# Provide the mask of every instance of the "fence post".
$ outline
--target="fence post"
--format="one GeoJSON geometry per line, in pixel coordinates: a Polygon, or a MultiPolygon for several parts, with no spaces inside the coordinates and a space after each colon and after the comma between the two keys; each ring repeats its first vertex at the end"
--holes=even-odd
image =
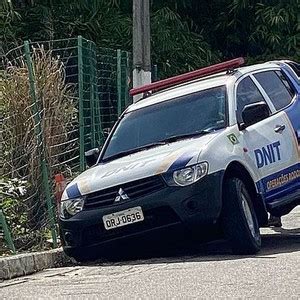
{"type": "Polygon", "coordinates": [[[3,230],[4,234],[4,237],[6,241],[8,246],[15,255],[16,253],[16,252],[14,244],[8,226],[6,222],[5,217],[1,209],[0,211],[0,226],[3,230]]]}
{"type": "Polygon", "coordinates": [[[84,118],[83,99],[84,95],[83,86],[83,55],[82,50],[83,44],[83,40],[82,36],[78,36],[78,86],[79,92],[78,90],[79,102],[79,135],[80,147],[79,145],[80,153],[80,172],[84,171],[85,167],[85,160],[84,151],[85,153],[84,144],[84,118]]]}
{"type": "Polygon", "coordinates": [[[119,117],[122,111],[122,63],[122,52],[119,48],[117,51],[117,98],[118,100],[117,105],[118,115],[119,117]]]}
{"type": "Polygon", "coordinates": [[[53,207],[52,203],[49,182],[49,177],[47,165],[45,157],[45,148],[43,134],[41,124],[41,120],[40,113],[37,101],[36,89],[35,84],[35,76],[31,58],[30,51],[29,42],[25,40],[24,44],[25,56],[28,70],[29,80],[30,95],[32,99],[32,105],[31,107],[35,126],[34,129],[38,144],[40,155],[40,159],[42,175],[42,182],[45,194],[47,206],[49,220],[50,222],[51,232],[53,243],[53,245],[56,249],[57,245],[57,238],[55,226],[53,207]]]}
{"type": "Polygon", "coordinates": [[[97,146],[103,145],[103,139],[104,141],[102,126],[101,111],[99,94],[98,81],[97,62],[97,54],[95,51],[95,62],[96,66],[95,71],[96,76],[95,77],[95,98],[94,96],[95,102],[95,117],[96,123],[97,143],[96,147],[97,146]]]}
{"type": "Polygon", "coordinates": [[[93,44],[91,41],[88,41],[89,47],[89,68],[90,72],[89,76],[90,82],[90,101],[91,121],[91,135],[92,147],[94,148],[96,145],[96,136],[95,117],[95,64],[93,44]]]}
{"type": "Polygon", "coordinates": [[[124,97],[124,101],[125,109],[128,105],[129,99],[129,78],[130,74],[129,67],[129,54],[126,50],[125,55],[126,55],[125,66],[125,80],[124,97]]]}

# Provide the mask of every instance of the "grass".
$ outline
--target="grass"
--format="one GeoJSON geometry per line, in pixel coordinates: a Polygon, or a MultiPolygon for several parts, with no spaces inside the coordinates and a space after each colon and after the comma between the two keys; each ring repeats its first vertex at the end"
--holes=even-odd
{"type": "MultiPolygon", "coordinates": [[[[65,161],[72,157],[72,149],[77,152],[78,144],[69,141],[78,127],[76,88],[75,85],[66,82],[65,65],[59,57],[55,57],[51,50],[45,50],[44,46],[40,45],[32,49],[32,60],[34,71],[34,78],[38,112],[36,112],[29,86],[29,76],[25,58],[21,55],[12,61],[5,61],[5,69],[0,74],[0,101],[1,133],[0,137],[1,147],[1,178],[7,180],[15,178],[28,182],[26,194],[16,198],[19,201],[12,201],[14,208],[7,205],[6,214],[27,214],[24,222],[18,221],[18,216],[6,216],[12,221],[9,228],[18,228],[23,227],[28,236],[35,236],[34,232],[43,230],[48,226],[48,221],[44,196],[41,169],[41,159],[44,155],[49,167],[51,180],[56,172],[63,172],[70,167],[65,161]],[[38,119],[42,131],[38,134],[36,119],[38,119]],[[43,140],[44,148],[39,142],[43,140]]],[[[38,243],[43,243],[40,238],[35,237],[36,242],[23,241],[19,247],[34,247],[38,243]]],[[[1,197],[0,207],[5,206],[6,197],[1,197]]]]}

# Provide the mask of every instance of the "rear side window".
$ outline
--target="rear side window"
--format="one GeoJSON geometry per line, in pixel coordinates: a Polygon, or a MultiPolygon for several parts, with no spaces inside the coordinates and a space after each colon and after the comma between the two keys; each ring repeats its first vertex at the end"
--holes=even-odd
{"type": "Polygon", "coordinates": [[[280,71],[276,71],[276,73],[279,77],[291,95],[292,97],[296,94],[295,93],[291,85],[290,84],[290,83],[284,74],[280,71]]]}
{"type": "Polygon", "coordinates": [[[252,104],[258,102],[265,101],[263,97],[257,87],[251,79],[250,77],[245,77],[239,84],[237,88],[237,121],[240,125],[243,122],[242,117],[242,112],[245,106],[249,104],[252,104]]]}
{"type": "MultiPolygon", "coordinates": [[[[285,84],[289,84],[285,78],[285,83],[280,78],[275,71],[265,71],[267,72],[263,72],[254,74],[254,76],[258,81],[265,91],[271,100],[276,110],[279,110],[289,105],[292,100],[293,96],[291,90],[288,90],[285,84]]],[[[281,73],[280,74],[283,76],[281,73]]]]}

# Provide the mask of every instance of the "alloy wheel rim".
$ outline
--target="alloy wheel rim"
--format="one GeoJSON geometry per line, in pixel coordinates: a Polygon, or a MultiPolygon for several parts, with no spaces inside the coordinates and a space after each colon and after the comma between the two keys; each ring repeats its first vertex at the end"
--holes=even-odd
{"type": "Polygon", "coordinates": [[[252,215],[248,202],[245,195],[243,193],[241,194],[242,200],[242,206],[247,223],[251,233],[254,238],[257,239],[257,236],[255,228],[255,222],[252,215]]]}

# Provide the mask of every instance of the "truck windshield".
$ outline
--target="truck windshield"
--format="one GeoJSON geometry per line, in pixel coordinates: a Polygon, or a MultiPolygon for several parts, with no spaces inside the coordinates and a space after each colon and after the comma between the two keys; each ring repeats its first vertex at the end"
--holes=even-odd
{"type": "Polygon", "coordinates": [[[125,114],[112,135],[103,155],[101,160],[105,161],[143,150],[151,147],[160,145],[166,142],[175,142],[177,139],[190,138],[194,135],[204,134],[222,128],[226,126],[226,86],[220,86],[190,94],[139,109],[125,114]]]}

